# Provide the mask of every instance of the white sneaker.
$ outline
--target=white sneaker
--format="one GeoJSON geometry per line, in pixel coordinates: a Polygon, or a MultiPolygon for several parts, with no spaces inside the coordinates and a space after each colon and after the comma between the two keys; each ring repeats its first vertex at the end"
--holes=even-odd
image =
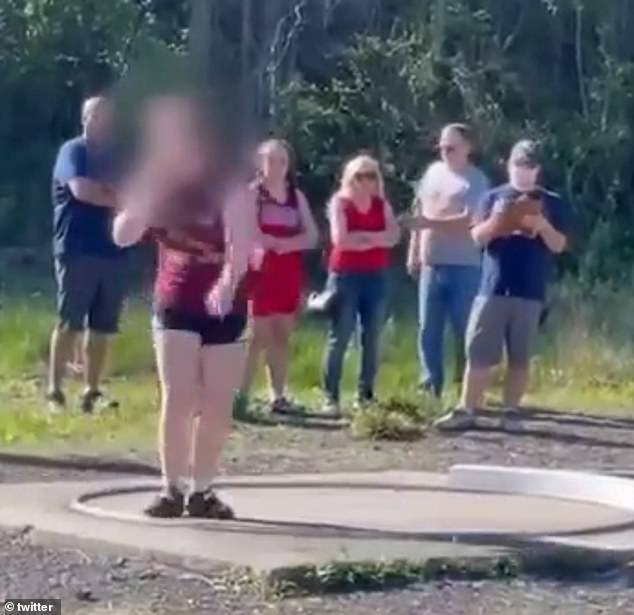
{"type": "Polygon", "coordinates": [[[334,401],[328,400],[330,401],[326,401],[322,408],[322,414],[325,418],[340,419],[342,416],[341,409],[339,403],[334,401]]]}
{"type": "Polygon", "coordinates": [[[505,410],[502,416],[501,422],[502,428],[505,432],[512,433],[521,433],[524,431],[524,427],[521,421],[521,412],[516,408],[510,408],[505,410]]]}
{"type": "Polygon", "coordinates": [[[473,409],[458,408],[453,410],[436,420],[433,425],[437,429],[441,431],[465,431],[474,428],[476,425],[476,417],[473,409]]]}

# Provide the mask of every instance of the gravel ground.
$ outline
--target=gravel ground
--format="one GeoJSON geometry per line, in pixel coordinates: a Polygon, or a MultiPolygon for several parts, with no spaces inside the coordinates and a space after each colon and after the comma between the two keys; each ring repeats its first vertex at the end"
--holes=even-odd
{"type": "MultiPolygon", "coordinates": [[[[65,613],[96,615],[111,613],[124,615],[211,614],[335,614],[358,615],[372,613],[403,615],[581,615],[634,614],[634,590],[624,581],[603,584],[571,585],[541,582],[435,584],[392,592],[314,598],[267,603],[257,591],[226,571],[207,578],[193,577],[186,571],[142,559],[109,557],[96,553],[47,549],[30,544],[28,536],[0,532],[0,597],[62,597],[65,613]]],[[[394,469],[443,470],[455,463],[487,463],[599,470],[634,468],[634,422],[626,419],[592,418],[543,413],[529,415],[525,421],[526,433],[516,437],[496,431],[490,416],[484,429],[449,438],[432,434],[414,443],[378,443],[354,441],[344,430],[238,426],[224,460],[226,473],[245,473],[380,470],[394,469]]],[[[0,482],[106,479],[117,475],[66,469],[47,469],[0,462],[0,482]]],[[[154,462],[154,452],[135,453],[140,461],[154,462]]]]}
{"type": "Polygon", "coordinates": [[[293,429],[287,427],[259,428],[239,426],[225,455],[225,466],[228,473],[309,472],[404,469],[411,470],[444,471],[455,463],[474,463],[584,469],[595,471],[634,468],[634,420],[627,419],[570,415],[542,412],[526,413],[523,435],[510,435],[501,431],[495,413],[490,412],[481,419],[482,429],[457,436],[446,437],[430,431],[422,440],[408,443],[354,441],[346,430],[336,431],[293,429]]]}
{"type": "Polygon", "coordinates": [[[518,581],[507,583],[436,583],[398,591],[309,598],[268,603],[257,591],[234,574],[221,571],[205,577],[145,559],[112,557],[76,550],[54,550],[32,545],[27,536],[0,532],[0,600],[11,598],[55,597],[62,600],[64,614],[85,615],[173,615],[177,614],[242,615],[268,614],[295,615],[329,614],[364,615],[371,613],[398,615],[577,615],[626,615],[634,612],[634,590],[622,583],[586,586],[518,581]]]}
{"type": "MultiPolygon", "coordinates": [[[[446,471],[451,465],[459,463],[474,463],[565,468],[594,471],[628,470],[634,467],[634,423],[633,419],[583,416],[544,412],[527,413],[522,436],[507,434],[498,429],[495,413],[490,412],[481,419],[482,429],[448,437],[432,432],[415,442],[376,442],[353,440],[346,429],[305,428],[283,424],[264,426],[237,424],[225,453],[223,471],[229,474],[256,474],[290,472],[315,472],[403,470],[446,471]]],[[[103,473],[7,466],[0,460],[0,481],[58,480],[59,476],[90,480],[107,476],[103,473]]],[[[156,451],[150,450],[125,451],[125,458],[156,466],[157,462],[156,451]]]]}

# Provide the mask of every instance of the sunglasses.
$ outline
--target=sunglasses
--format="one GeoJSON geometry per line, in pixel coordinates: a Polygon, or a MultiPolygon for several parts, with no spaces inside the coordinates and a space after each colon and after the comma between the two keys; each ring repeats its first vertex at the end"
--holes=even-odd
{"type": "Polygon", "coordinates": [[[363,181],[375,181],[379,178],[376,172],[371,171],[369,172],[361,172],[357,173],[354,175],[354,179],[360,182],[363,181]]]}

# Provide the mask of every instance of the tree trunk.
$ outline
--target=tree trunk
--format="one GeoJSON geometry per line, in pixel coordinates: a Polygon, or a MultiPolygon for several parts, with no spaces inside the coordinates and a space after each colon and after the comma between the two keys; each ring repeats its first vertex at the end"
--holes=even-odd
{"type": "Polygon", "coordinates": [[[241,104],[247,132],[251,132],[253,127],[254,99],[254,85],[252,76],[251,53],[253,42],[252,24],[253,22],[253,10],[252,0],[242,0],[241,9],[242,7],[241,39],[240,43],[241,49],[241,104]]]}
{"type": "Polygon", "coordinates": [[[446,26],[447,10],[447,6],[445,0],[436,0],[432,12],[432,21],[433,25],[432,36],[432,58],[437,61],[441,59],[444,47],[446,26]]]}
{"type": "Polygon", "coordinates": [[[197,75],[207,83],[211,78],[212,18],[214,8],[214,4],[213,0],[190,0],[189,44],[190,53],[192,58],[197,75]]]}
{"type": "Polygon", "coordinates": [[[583,6],[580,2],[576,8],[576,22],[575,45],[577,75],[579,91],[582,113],[584,117],[588,117],[589,113],[589,103],[586,90],[585,77],[585,72],[583,56],[583,27],[584,23],[583,18],[583,6]]]}

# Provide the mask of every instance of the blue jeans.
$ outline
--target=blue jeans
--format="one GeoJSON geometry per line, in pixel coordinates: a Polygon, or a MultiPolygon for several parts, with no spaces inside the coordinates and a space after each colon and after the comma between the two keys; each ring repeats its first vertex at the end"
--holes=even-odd
{"type": "Polygon", "coordinates": [[[361,399],[367,399],[373,396],[378,363],[380,334],[384,324],[387,304],[388,286],[388,272],[383,270],[378,272],[366,273],[331,273],[327,284],[335,290],[336,296],[331,316],[331,321],[323,370],[323,387],[329,400],[338,403],[340,398],[340,384],[345,354],[351,337],[359,320],[361,328],[361,365],[358,388],[358,394],[361,399]]]}
{"type": "Polygon", "coordinates": [[[464,362],[464,354],[465,336],[471,309],[480,281],[480,268],[471,266],[440,265],[424,267],[421,271],[419,285],[419,355],[422,372],[422,386],[438,397],[442,394],[444,382],[444,335],[447,318],[451,323],[457,342],[459,366],[464,362]]]}

